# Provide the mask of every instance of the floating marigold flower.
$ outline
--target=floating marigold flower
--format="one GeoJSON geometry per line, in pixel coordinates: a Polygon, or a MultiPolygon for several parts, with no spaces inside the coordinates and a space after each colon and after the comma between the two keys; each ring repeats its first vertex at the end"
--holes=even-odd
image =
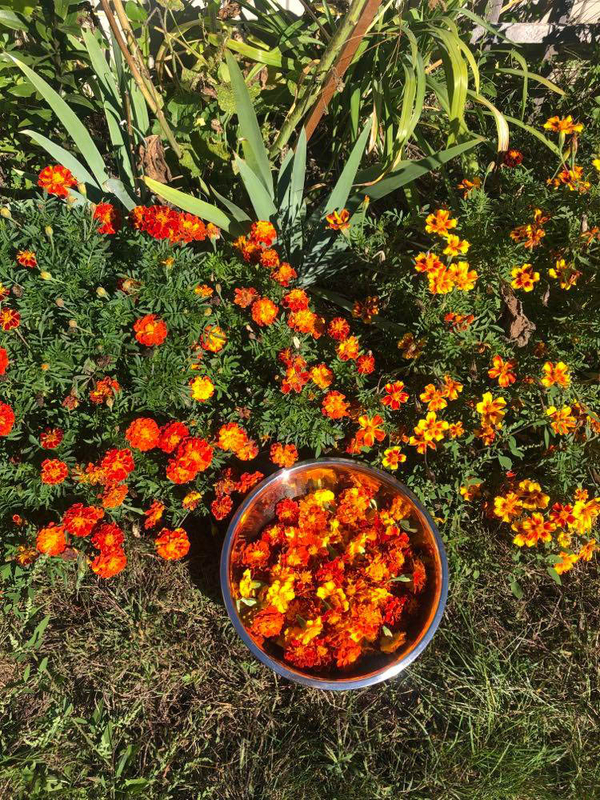
{"type": "Polygon", "coordinates": [[[70,170],[61,165],[44,167],[39,174],[38,181],[38,186],[46,190],[49,194],[53,194],[59,197],[66,198],[69,194],[69,189],[76,186],[77,182],[70,170]]]}
{"type": "Polygon", "coordinates": [[[63,526],[50,523],[38,532],[36,540],[36,547],[39,552],[52,556],[59,556],[66,548],[66,543],[65,530],[63,526]]]}
{"type": "Polygon", "coordinates": [[[499,496],[494,498],[494,514],[500,518],[504,522],[510,522],[521,514],[523,506],[520,498],[518,494],[514,492],[510,492],[505,496],[499,496]]]}
{"type": "Polygon", "coordinates": [[[0,376],[4,375],[9,365],[8,353],[5,348],[0,347],[0,376]]]}
{"type": "Polygon", "coordinates": [[[103,471],[106,483],[118,483],[126,479],[129,474],[134,470],[135,464],[132,453],[129,449],[121,449],[113,448],[106,453],[101,462],[100,466],[103,471]]]}
{"type": "Polygon", "coordinates": [[[37,266],[37,261],[35,252],[30,250],[19,250],[16,255],[16,259],[19,264],[26,267],[33,268],[37,266]]]}
{"type": "Polygon", "coordinates": [[[542,384],[547,387],[554,385],[556,385],[562,388],[567,388],[570,384],[570,380],[569,367],[563,362],[558,362],[555,364],[552,362],[546,362],[543,366],[543,376],[541,380],[542,384]]]}
{"type": "Polygon", "coordinates": [[[386,395],[381,399],[381,403],[386,406],[391,410],[398,410],[402,404],[406,403],[409,397],[408,393],[404,390],[406,385],[401,381],[394,381],[396,382],[387,383],[384,388],[386,395]]]}
{"type": "Polygon", "coordinates": [[[480,189],[482,184],[481,183],[481,178],[476,177],[472,180],[465,178],[457,185],[457,188],[463,191],[463,198],[467,197],[473,189],[480,189]]]}
{"type": "Polygon", "coordinates": [[[339,359],[343,361],[352,360],[356,360],[359,354],[360,347],[358,338],[355,336],[349,336],[338,344],[336,348],[336,352],[339,359]]]}
{"type": "Polygon", "coordinates": [[[324,364],[319,364],[311,368],[309,372],[310,378],[319,388],[324,389],[328,388],[331,384],[333,380],[333,372],[324,364]]]}
{"type": "Polygon", "coordinates": [[[548,271],[549,276],[559,281],[560,288],[568,291],[577,284],[578,279],[581,277],[582,273],[576,269],[573,265],[568,265],[564,258],[556,259],[556,264],[554,268],[550,268],[548,271]]]}
{"type": "Polygon", "coordinates": [[[567,135],[580,132],[583,130],[583,124],[579,123],[574,123],[572,116],[570,115],[564,118],[556,116],[549,118],[544,124],[543,128],[555,132],[567,135]]]}
{"type": "Polygon", "coordinates": [[[41,482],[48,485],[54,485],[62,483],[68,476],[68,468],[66,464],[58,459],[46,459],[42,462],[41,469],[41,482]]]}
{"type": "Polygon", "coordinates": [[[292,444],[284,444],[277,442],[272,445],[270,449],[270,458],[272,462],[281,468],[290,468],[298,459],[298,452],[296,447],[292,444]]]}
{"type": "Polygon", "coordinates": [[[459,491],[465,502],[471,502],[481,496],[481,489],[482,483],[479,481],[473,481],[461,486],[459,491]]]}
{"type": "Polygon", "coordinates": [[[0,326],[4,332],[16,328],[20,325],[20,315],[18,311],[6,307],[0,309],[0,326]]]}
{"type": "Polygon", "coordinates": [[[252,223],[250,231],[250,239],[262,246],[269,248],[273,243],[277,237],[277,233],[275,227],[268,221],[260,220],[252,223]]]}
{"type": "Polygon", "coordinates": [[[154,314],[149,314],[137,320],[134,324],[135,337],[138,342],[147,346],[153,346],[162,344],[167,336],[168,330],[164,321],[160,319],[154,314]]]}
{"type": "Polygon", "coordinates": [[[227,342],[227,336],[224,330],[219,325],[207,325],[204,330],[201,339],[201,345],[203,349],[210,352],[217,353],[221,351],[227,342]]]}
{"type": "Polygon", "coordinates": [[[444,255],[455,256],[466,254],[470,247],[470,243],[465,240],[461,240],[458,236],[450,234],[446,239],[446,246],[443,251],[444,255]]]}
{"type": "Polygon", "coordinates": [[[278,314],[279,309],[275,303],[267,297],[263,297],[254,301],[251,308],[252,318],[258,325],[262,327],[270,325],[274,322],[278,314]]]}
{"type": "Polygon", "coordinates": [[[450,211],[444,209],[440,209],[433,213],[428,215],[426,219],[426,224],[425,229],[427,233],[435,233],[445,238],[449,233],[449,231],[457,226],[457,220],[450,218],[450,211]]]}
{"type": "Polygon", "coordinates": [[[236,423],[228,423],[220,427],[217,437],[217,446],[226,451],[237,452],[248,442],[248,436],[245,430],[236,423]]]}
{"type": "Polygon", "coordinates": [[[577,427],[577,421],[572,414],[572,408],[569,406],[565,406],[559,410],[554,406],[551,406],[546,409],[546,414],[551,417],[551,427],[557,434],[566,435],[577,427]]]}
{"type": "Polygon", "coordinates": [[[245,288],[236,288],[234,291],[234,303],[243,308],[249,307],[259,296],[257,290],[251,287],[245,288]]]}
{"type": "Polygon", "coordinates": [[[102,504],[104,508],[116,508],[122,505],[128,493],[128,485],[123,484],[112,486],[108,486],[105,490],[102,496],[102,504]]]}
{"type": "Polygon", "coordinates": [[[189,436],[189,428],[183,423],[178,421],[174,421],[164,425],[160,429],[160,434],[158,442],[158,447],[165,453],[172,453],[182,440],[189,436]]]}
{"type": "Polygon", "coordinates": [[[504,155],[503,164],[507,167],[514,168],[520,165],[523,161],[523,154],[519,150],[515,149],[509,149],[504,155]]]}
{"type": "Polygon", "coordinates": [[[113,577],[123,571],[127,563],[127,558],[125,552],[119,548],[103,551],[92,561],[91,566],[92,571],[101,578],[106,579],[113,577]]]}
{"type": "Polygon", "coordinates": [[[90,392],[89,396],[91,401],[97,405],[105,403],[111,408],[114,395],[122,390],[117,380],[105,375],[105,377],[97,381],[95,386],[90,392]]]}
{"type": "Polygon", "coordinates": [[[283,627],[285,620],[284,614],[278,611],[274,606],[270,605],[263,608],[254,616],[250,630],[252,634],[267,638],[279,635],[283,627]]]}
{"type": "Polygon", "coordinates": [[[325,218],[329,228],[335,231],[346,231],[350,226],[350,212],[345,208],[340,211],[334,211],[326,216],[325,218]]]}
{"type": "Polygon", "coordinates": [[[339,419],[348,415],[349,404],[346,400],[346,396],[338,391],[329,391],[322,400],[322,413],[326,416],[332,419],[339,419]]]}
{"type": "Polygon", "coordinates": [[[474,288],[479,276],[476,270],[471,270],[468,263],[464,261],[461,261],[456,264],[451,265],[449,272],[455,288],[461,291],[470,291],[474,288]]]}
{"type": "Polygon", "coordinates": [[[393,447],[385,450],[383,456],[382,463],[384,467],[393,471],[397,470],[399,465],[405,462],[407,457],[401,451],[400,447],[393,447]]]}
{"type": "Polygon", "coordinates": [[[330,337],[341,342],[348,338],[350,331],[350,325],[343,317],[335,317],[329,323],[327,332],[330,337]]]}
{"type": "Polygon", "coordinates": [[[229,495],[224,495],[214,500],[211,504],[211,512],[216,520],[220,521],[229,515],[233,507],[233,501],[229,495]]]}
{"type": "Polygon", "coordinates": [[[436,411],[441,410],[447,407],[447,403],[442,390],[438,389],[434,384],[428,384],[420,395],[420,399],[427,404],[430,411],[436,411]]]}
{"type": "Polygon", "coordinates": [[[505,388],[509,386],[516,381],[516,375],[514,371],[516,367],[516,361],[512,359],[506,361],[499,355],[495,355],[492,360],[492,366],[488,371],[489,377],[497,379],[500,387],[505,388]]]}
{"type": "Polygon", "coordinates": [[[357,372],[364,375],[372,374],[375,370],[375,360],[372,354],[370,353],[359,356],[356,362],[357,372]]]}
{"type": "Polygon", "coordinates": [[[157,552],[164,560],[178,560],[184,557],[189,552],[190,544],[187,534],[183,528],[177,528],[173,530],[163,528],[155,540],[155,544],[157,552]]]}
{"type": "Polygon", "coordinates": [[[13,410],[7,403],[0,402],[0,436],[5,436],[9,435],[13,428],[15,420],[15,415],[13,410]]]}
{"type": "Polygon", "coordinates": [[[93,219],[99,222],[98,233],[109,235],[115,234],[121,228],[121,220],[120,215],[115,206],[109,203],[100,203],[95,208],[93,214],[93,219]]]}
{"type": "Polygon", "coordinates": [[[205,376],[197,376],[191,380],[189,384],[191,391],[191,395],[192,399],[202,402],[207,401],[214,393],[215,388],[213,383],[209,377],[205,376]]]}

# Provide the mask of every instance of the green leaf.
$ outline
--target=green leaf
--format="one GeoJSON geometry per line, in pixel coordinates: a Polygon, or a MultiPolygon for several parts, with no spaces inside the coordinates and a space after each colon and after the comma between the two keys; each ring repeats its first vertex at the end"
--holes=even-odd
{"type": "Polygon", "coordinates": [[[144,181],[150,190],[167,201],[172,203],[182,209],[214,224],[225,231],[229,232],[233,220],[216,207],[190,195],[165,185],[151,178],[144,177],[144,181]]]}
{"type": "Polygon", "coordinates": [[[256,173],[272,198],[273,196],[273,184],[270,165],[267,151],[265,147],[258,122],[244,78],[234,57],[227,51],[226,59],[230,74],[231,82],[233,88],[240,131],[245,145],[244,151],[250,166],[256,173]]]}
{"type": "Polygon", "coordinates": [[[0,10],[0,25],[15,30],[26,30],[27,26],[12,10],[2,7],[0,10]]]}
{"type": "Polygon", "coordinates": [[[322,213],[323,217],[336,210],[340,210],[345,207],[360,164],[371,128],[372,121],[369,120],[353,148],[351,153],[338,180],[327,201],[322,213]]]}
{"type": "Polygon", "coordinates": [[[5,57],[10,59],[19,67],[52,109],[67,132],[71,137],[86,161],[92,173],[95,177],[98,185],[102,185],[108,178],[105,169],[104,162],[89,133],[78,117],[73,111],[50,85],[22,62],[13,55],[5,53],[5,57]]]}
{"type": "Polygon", "coordinates": [[[275,216],[277,212],[271,196],[259,178],[252,170],[245,161],[236,156],[235,162],[239,169],[240,175],[250,199],[252,205],[259,220],[269,220],[275,216]]]}
{"type": "Polygon", "coordinates": [[[548,567],[547,570],[548,575],[559,585],[563,585],[562,584],[561,576],[556,571],[554,567],[548,567]]]}
{"type": "Polygon", "coordinates": [[[229,211],[237,222],[241,223],[250,222],[251,219],[244,210],[219,193],[214,187],[211,187],[211,191],[215,196],[229,211]]]}
{"type": "Polygon", "coordinates": [[[96,188],[100,188],[92,176],[84,166],[69,152],[60,146],[54,143],[41,134],[31,130],[24,130],[23,133],[28,136],[50,154],[53,159],[70,170],[76,178],[78,182],[87,183],[96,188]]]}
{"type": "Polygon", "coordinates": [[[130,212],[136,205],[136,202],[129,194],[121,180],[112,177],[103,184],[102,189],[115,195],[130,212]]]}
{"type": "Polygon", "coordinates": [[[539,74],[514,68],[503,68],[497,67],[496,71],[501,73],[520,76],[534,80],[550,89],[552,91],[564,97],[567,93],[556,84],[539,74]]]}
{"type": "Polygon", "coordinates": [[[475,92],[469,90],[468,94],[477,102],[486,107],[492,114],[496,123],[497,131],[497,149],[499,153],[503,153],[508,150],[510,134],[508,124],[503,114],[486,98],[475,92]]]}
{"type": "Polygon", "coordinates": [[[523,597],[523,591],[520,585],[515,578],[510,582],[510,588],[514,596],[520,601],[523,597]]]}
{"type": "Polygon", "coordinates": [[[502,454],[498,454],[497,458],[500,465],[503,469],[507,470],[511,470],[513,465],[512,460],[508,457],[502,454]]]}
{"type": "Polygon", "coordinates": [[[559,158],[561,158],[562,154],[560,148],[547,138],[539,131],[535,128],[523,122],[517,118],[505,115],[505,119],[510,123],[516,125],[529,133],[539,140],[559,158]]]}

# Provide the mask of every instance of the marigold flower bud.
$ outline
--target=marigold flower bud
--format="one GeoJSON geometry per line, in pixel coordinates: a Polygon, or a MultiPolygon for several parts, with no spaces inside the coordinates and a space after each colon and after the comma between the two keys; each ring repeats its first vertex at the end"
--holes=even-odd
{"type": "Polygon", "coordinates": [[[45,271],[41,271],[40,273],[40,277],[44,280],[52,280],[52,276],[50,272],[45,271]]]}
{"type": "Polygon", "coordinates": [[[78,324],[76,320],[75,319],[71,319],[70,321],[69,319],[69,327],[75,329],[78,327],[78,324]]]}
{"type": "Polygon", "coordinates": [[[51,238],[53,235],[53,228],[49,225],[47,226],[46,226],[44,230],[47,236],[51,238]]]}
{"type": "Polygon", "coordinates": [[[96,289],[96,293],[98,297],[106,298],[109,296],[107,291],[104,289],[105,288],[101,286],[96,289]]]}
{"type": "Polygon", "coordinates": [[[87,191],[85,183],[81,182],[77,184],[77,189],[81,194],[85,196],[87,193],[87,191]]]}
{"type": "Polygon", "coordinates": [[[11,218],[11,213],[10,209],[6,206],[2,206],[4,207],[0,207],[0,216],[9,219],[11,218]]]}
{"type": "Polygon", "coordinates": [[[65,304],[63,299],[61,298],[57,298],[55,302],[58,307],[63,308],[65,304]]]}

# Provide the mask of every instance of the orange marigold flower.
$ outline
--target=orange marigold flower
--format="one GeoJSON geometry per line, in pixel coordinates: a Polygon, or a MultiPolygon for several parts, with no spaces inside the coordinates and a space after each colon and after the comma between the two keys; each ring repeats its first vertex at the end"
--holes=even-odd
{"type": "Polygon", "coordinates": [[[465,240],[461,240],[458,236],[450,234],[446,239],[446,246],[443,251],[444,255],[455,256],[466,254],[470,247],[470,243],[465,240]]]}
{"type": "Polygon", "coordinates": [[[252,634],[266,638],[278,636],[280,634],[284,624],[285,618],[284,614],[278,611],[274,606],[270,605],[263,608],[254,616],[250,630],[252,634]]]}
{"type": "Polygon", "coordinates": [[[192,398],[200,402],[206,402],[214,393],[215,388],[211,379],[206,376],[197,376],[191,380],[189,384],[192,398]]]}
{"type": "Polygon", "coordinates": [[[248,442],[248,436],[245,430],[236,423],[228,423],[220,427],[217,437],[217,446],[224,450],[236,453],[248,442]]]}
{"type": "Polygon", "coordinates": [[[396,381],[392,383],[387,383],[384,387],[386,394],[381,400],[382,404],[389,407],[392,410],[398,410],[403,403],[406,403],[409,397],[408,393],[404,391],[406,385],[401,381],[396,381]]]}
{"type": "Polygon", "coordinates": [[[425,230],[429,233],[435,233],[441,236],[446,237],[451,229],[455,228],[457,225],[457,220],[450,218],[450,211],[443,209],[439,209],[434,213],[427,215],[425,230]]]}
{"type": "Polygon", "coordinates": [[[506,401],[503,397],[493,398],[490,392],[483,393],[482,400],[476,405],[476,409],[482,418],[482,424],[485,426],[499,427],[502,419],[505,414],[506,401]]]}
{"type": "Polygon", "coordinates": [[[140,417],[132,421],[125,433],[125,437],[132,447],[143,452],[151,450],[158,446],[160,435],[159,427],[155,421],[149,418],[140,417]]]}
{"type": "Polygon", "coordinates": [[[115,206],[109,203],[100,203],[95,208],[93,214],[93,219],[101,223],[98,228],[98,233],[109,235],[115,234],[121,228],[121,219],[118,211],[115,206]]]}
{"type": "Polygon", "coordinates": [[[373,373],[375,369],[375,359],[371,353],[359,356],[356,362],[357,369],[357,373],[367,375],[373,373]]]}
{"type": "Polygon", "coordinates": [[[84,537],[88,536],[96,525],[104,516],[104,510],[93,506],[86,506],[81,503],[76,503],[69,508],[65,513],[61,523],[69,534],[78,537],[84,537]]]}
{"type": "Polygon", "coordinates": [[[444,375],[442,388],[441,389],[443,396],[447,398],[451,401],[458,399],[459,394],[463,391],[463,385],[458,381],[448,375],[444,375]]]}
{"type": "Polygon", "coordinates": [[[558,362],[555,364],[552,362],[546,362],[543,366],[543,376],[541,381],[544,386],[549,387],[556,384],[558,386],[562,388],[567,388],[570,384],[569,367],[563,362],[558,362]]]}
{"type": "Polygon", "coordinates": [[[534,512],[531,516],[512,524],[512,529],[517,533],[512,542],[518,546],[526,545],[528,548],[536,545],[539,541],[548,542],[552,540],[552,533],[556,527],[552,521],[545,520],[542,514],[534,512]]]}
{"type": "Polygon", "coordinates": [[[44,189],[50,194],[54,194],[65,199],[69,194],[69,189],[77,185],[77,182],[70,170],[61,165],[48,166],[40,171],[38,179],[38,186],[44,189]]]}
{"type": "Polygon", "coordinates": [[[287,323],[289,327],[301,333],[307,333],[312,334],[315,328],[315,325],[318,319],[318,315],[306,308],[291,313],[288,317],[287,323]]]}
{"type": "Polygon", "coordinates": [[[112,402],[116,393],[122,391],[118,381],[106,375],[105,377],[97,381],[95,386],[90,392],[89,396],[91,401],[96,404],[106,403],[110,407],[112,407],[112,402]]]}
{"type": "Polygon", "coordinates": [[[443,439],[445,434],[449,427],[449,423],[443,420],[437,418],[436,412],[430,411],[425,418],[419,420],[414,430],[416,435],[421,434],[426,441],[439,441],[443,439]]]}
{"type": "Polygon", "coordinates": [[[195,241],[205,241],[207,234],[207,230],[203,221],[194,215],[187,213],[179,213],[178,240],[188,243],[195,241]]]}
{"type": "Polygon", "coordinates": [[[91,540],[93,546],[105,553],[120,549],[124,541],[124,532],[114,523],[102,523],[96,528],[91,540]]]}
{"type": "Polygon", "coordinates": [[[572,116],[570,115],[564,118],[556,116],[549,118],[544,124],[543,128],[549,130],[567,135],[580,132],[583,130],[583,124],[579,123],[574,123],[572,116]]]}
{"type": "Polygon", "coordinates": [[[249,236],[251,240],[269,249],[277,237],[277,233],[275,227],[269,221],[259,220],[259,221],[252,223],[249,236]]]}
{"type": "Polygon", "coordinates": [[[101,578],[106,579],[110,578],[120,573],[125,567],[127,563],[127,558],[124,551],[119,548],[103,551],[92,561],[91,566],[92,571],[101,578]]]}
{"type": "Polygon", "coordinates": [[[195,510],[199,503],[202,498],[202,494],[196,490],[192,490],[186,494],[182,501],[182,505],[186,510],[191,511],[195,510]]]}
{"type": "Polygon", "coordinates": [[[450,276],[456,289],[460,291],[469,291],[474,288],[479,276],[476,270],[471,270],[468,263],[464,261],[461,261],[456,264],[452,264],[449,270],[450,276]]]}
{"type": "Polygon", "coordinates": [[[329,391],[322,400],[322,413],[326,416],[332,419],[339,419],[348,415],[349,404],[346,400],[346,396],[338,391],[329,391]]]}
{"type": "Polygon", "coordinates": [[[482,483],[477,481],[471,482],[461,486],[460,489],[460,493],[463,498],[465,502],[471,502],[481,496],[481,489],[482,483]]]}
{"type": "Polygon", "coordinates": [[[467,197],[473,189],[481,189],[481,178],[476,177],[471,180],[465,178],[456,186],[463,191],[463,198],[467,197]]]}
{"type": "Polygon", "coordinates": [[[347,230],[350,226],[350,212],[345,208],[340,211],[334,211],[326,216],[325,218],[328,225],[329,229],[336,231],[342,231],[347,230]]]}
{"type": "Polygon", "coordinates": [[[551,417],[551,427],[557,434],[566,435],[577,427],[577,421],[572,414],[572,408],[569,406],[565,406],[559,410],[553,405],[546,409],[546,414],[551,417]]]}
{"type": "Polygon", "coordinates": [[[383,418],[377,414],[370,418],[366,415],[361,415],[358,420],[360,428],[356,435],[357,444],[362,447],[372,447],[376,441],[382,441],[386,435],[382,427],[383,418]]]}
{"type": "Polygon", "coordinates": [[[100,464],[101,469],[103,470],[106,483],[118,483],[126,479],[129,474],[134,470],[135,464],[132,453],[129,449],[121,449],[113,448],[107,452],[100,464]]]}
{"type": "Polygon", "coordinates": [[[58,428],[46,428],[40,435],[40,444],[43,449],[55,449],[61,444],[64,434],[63,430],[58,428]]]}
{"type": "Polygon", "coordinates": [[[559,555],[560,555],[561,560],[553,565],[554,570],[560,575],[572,569],[575,563],[579,560],[580,554],[570,554],[566,552],[561,551],[559,555]]]}
{"type": "Polygon", "coordinates": [[[58,459],[46,459],[42,462],[41,469],[41,480],[43,484],[54,485],[62,483],[68,476],[68,468],[66,464],[58,459]]]}
{"type": "Polygon", "coordinates": [[[320,365],[314,366],[310,369],[310,378],[320,389],[326,389],[333,382],[333,372],[324,364],[318,364],[320,365]]]}
{"type": "Polygon", "coordinates": [[[245,472],[241,474],[236,486],[236,490],[240,493],[245,494],[264,478],[264,474],[258,470],[252,473],[245,472]]]}
{"type": "Polygon", "coordinates": [[[514,149],[510,149],[504,154],[503,164],[509,168],[513,168],[519,166],[523,161],[523,154],[518,150],[514,149]]]}
{"type": "Polygon", "coordinates": [[[527,263],[519,267],[515,267],[511,272],[513,279],[511,282],[511,286],[516,289],[522,289],[526,292],[532,291],[535,285],[540,279],[540,274],[534,270],[532,265],[527,263]]]}
{"type": "Polygon", "coordinates": [[[261,251],[260,260],[260,265],[266,268],[273,270],[280,266],[280,259],[278,254],[276,250],[272,248],[261,251]]]}
{"type": "Polygon", "coordinates": [[[160,434],[158,442],[158,447],[165,453],[172,453],[182,440],[189,436],[189,428],[183,423],[176,420],[165,425],[160,428],[160,434]]]}
{"type": "Polygon", "coordinates": [[[285,295],[282,300],[282,305],[292,312],[297,312],[309,308],[309,298],[305,291],[301,289],[293,289],[285,295]]]}
{"type": "Polygon", "coordinates": [[[216,520],[222,520],[230,513],[233,507],[233,501],[229,495],[224,495],[214,500],[211,504],[211,512],[216,520]]]}
{"type": "Polygon", "coordinates": [[[189,552],[190,544],[187,534],[183,528],[177,528],[173,530],[163,528],[155,540],[155,544],[157,552],[164,560],[178,560],[184,557],[189,552]]]}
{"type": "Polygon", "coordinates": [[[258,445],[253,440],[249,439],[236,453],[236,455],[239,459],[243,461],[247,461],[252,460],[257,457],[259,450],[258,445]]]}
{"type": "Polygon", "coordinates": [[[194,293],[198,295],[203,298],[211,297],[214,293],[214,289],[206,284],[199,284],[194,289],[194,293]]]}
{"type": "Polygon", "coordinates": [[[451,270],[445,266],[441,266],[437,271],[428,273],[428,285],[429,291],[433,294],[445,294],[451,292],[454,287],[453,274],[451,270]]]}
{"type": "Polygon", "coordinates": [[[514,492],[510,492],[505,496],[497,496],[494,500],[494,514],[500,518],[504,522],[512,522],[513,519],[521,515],[522,511],[522,505],[521,500],[518,494],[514,492]]]}
{"type": "Polygon", "coordinates": [[[0,347],[0,376],[4,374],[8,368],[9,364],[8,354],[5,348],[0,347]]]}
{"type": "Polygon", "coordinates": [[[65,530],[63,526],[52,523],[43,528],[38,532],[36,540],[36,547],[39,552],[52,556],[60,555],[66,548],[66,543],[65,530]]]}
{"type": "Polygon", "coordinates": [[[453,439],[457,438],[461,436],[465,433],[463,423],[460,421],[456,423],[452,423],[449,425],[448,432],[449,436],[453,439]]]}
{"type": "Polygon", "coordinates": [[[516,375],[514,371],[516,367],[516,361],[513,359],[505,361],[500,355],[495,355],[492,360],[492,366],[488,371],[489,377],[497,379],[500,387],[505,388],[509,386],[516,381],[516,375]]]}
{"type": "Polygon", "coordinates": [[[154,500],[149,509],[143,512],[146,517],[144,524],[144,529],[149,529],[155,526],[162,517],[165,509],[165,505],[157,500],[154,500]]]}
{"type": "Polygon", "coordinates": [[[250,287],[245,288],[236,288],[234,291],[234,303],[243,308],[247,308],[258,298],[259,294],[256,289],[250,287]]]}
{"type": "Polygon", "coordinates": [[[447,403],[442,390],[437,388],[434,384],[428,384],[420,395],[420,399],[427,404],[430,411],[436,411],[441,410],[447,407],[447,403]]]}
{"type": "Polygon", "coordinates": [[[128,493],[128,485],[123,484],[112,486],[108,486],[105,490],[102,496],[102,504],[104,508],[118,508],[123,502],[128,493]]]}
{"type": "Polygon", "coordinates": [[[166,324],[154,314],[148,314],[136,321],[134,325],[135,337],[138,342],[147,346],[153,346],[162,344],[166,338],[168,330],[166,324]]]}
{"type": "Polygon", "coordinates": [[[277,305],[267,297],[263,297],[254,301],[251,308],[252,318],[259,326],[267,326],[272,324],[276,319],[279,310],[277,305]]]}
{"type": "Polygon", "coordinates": [[[281,468],[290,468],[298,459],[298,452],[296,448],[293,444],[284,444],[277,442],[272,445],[270,449],[270,458],[272,462],[281,468]]]}
{"type": "Polygon", "coordinates": [[[418,254],[415,259],[415,269],[417,272],[434,273],[444,266],[437,256],[434,253],[429,252],[418,254]]]}
{"type": "Polygon", "coordinates": [[[336,352],[339,359],[343,361],[352,360],[356,360],[358,356],[360,348],[358,336],[350,336],[338,344],[336,348],[336,352]]]}
{"type": "Polygon", "coordinates": [[[595,540],[591,539],[581,548],[578,554],[579,559],[586,561],[590,561],[593,554],[597,549],[597,544],[595,540]]]}
{"type": "Polygon", "coordinates": [[[201,345],[203,349],[210,352],[217,353],[221,351],[227,342],[227,336],[224,330],[219,325],[207,325],[204,330],[201,339],[201,345]]]}
{"type": "Polygon", "coordinates": [[[570,527],[574,524],[575,520],[573,513],[573,507],[569,504],[555,503],[550,511],[549,516],[556,525],[561,528],[570,527]]]}
{"type": "Polygon", "coordinates": [[[12,431],[15,420],[15,415],[13,410],[7,403],[0,402],[0,436],[7,436],[12,431]]]}
{"type": "Polygon", "coordinates": [[[330,337],[341,342],[348,338],[350,331],[350,325],[343,317],[335,317],[330,321],[327,332],[330,337]]]}
{"type": "Polygon", "coordinates": [[[158,205],[154,205],[144,209],[143,215],[141,217],[141,229],[149,235],[158,240],[163,240],[168,239],[172,242],[178,241],[180,229],[180,213],[169,207],[158,205]]]}
{"type": "Polygon", "coordinates": [[[518,488],[519,497],[524,508],[530,510],[539,508],[543,509],[547,507],[549,502],[549,496],[544,494],[539,483],[528,480],[519,481],[518,488]]]}
{"type": "Polygon", "coordinates": [[[33,268],[37,266],[37,261],[35,252],[30,250],[19,250],[16,255],[16,259],[19,264],[26,267],[33,268]]]}
{"type": "Polygon", "coordinates": [[[0,326],[4,332],[16,328],[20,325],[20,315],[18,311],[5,307],[0,309],[0,326]]]}
{"type": "Polygon", "coordinates": [[[295,269],[287,262],[283,262],[277,269],[271,272],[271,278],[283,287],[288,287],[291,282],[296,279],[298,275],[295,269]]]}
{"type": "Polygon", "coordinates": [[[405,462],[407,457],[401,451],[399,447],[392,447],[394,448],[389,448],[384,451],[384,455],[382,461],[383,466],[393,471],[397,470],[399,465],[405,462]]]}

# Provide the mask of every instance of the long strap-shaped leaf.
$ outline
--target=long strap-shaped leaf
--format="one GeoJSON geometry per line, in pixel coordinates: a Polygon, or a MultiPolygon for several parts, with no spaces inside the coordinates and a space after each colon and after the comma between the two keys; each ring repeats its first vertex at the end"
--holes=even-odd
{"type": "Polygon", "coordinates": [[[245,161],[236,156],[235,161],[240,173],[241,178],[243,182],[254,210],[259,220],[269,220],[275,217],[276,213],[276,209],[271,196],[258,177],[245,161]]]}
{"type": "Polygon", "coordinates": [[[469,90],[468,94],[477,102],[489,109],[493,116],[496,124],[498,142],[497,147],[499,154],[508,151],[510,133],[508,124],[504,115],[485,97],[473,91],[469,90]]]}
{"type": "Polygon", "coordinates": [[[148,177],[144,177],[144,181],[151,191],[171,203],[188,212],[196,215],[216,225],[220,228],[228,232],[233,222],[226,214],[216,207],[201,200],[178,190],[174,189],[148,177]]]}
{"type": "Polygon", "coordinates": [[[97,184],[101,186],[108,180],[103,159],[86,128],[69,106],[49,84],[15,56],[10,54],[6,54],[23,72],[28,79],[50,106],[67,132],[71,137],[86,161],[92,173],[95,177],[97,184]]]}
{"type": "Polygon", "coordinates": [[[365,126],[351,153],[345,166],[325,205],[322,215],[324,216],[336,210],[345,208],[345,206],[357,173],[371,128],[371,120],[365,126]]]}
{"type": "Polygon", "coordinates": [[[69,152],[37,132],[30,130],[23,130],[23,133],[31,138],[44,149],[59,163],[69,169],[75,177],[79,183],[87,183],[94,187],[99,188],[95,180],[85,167],[69,152]]]}
{"type": "Polygon", "coordinates": [[[227,51],[226,59],[229,70],[241,135],[245,141],[244,151],[250,167],[258,176],[271,197],[274,196],[272,175],[268,156],[250,96],[243,76],[234,57],[227,51]]]}

